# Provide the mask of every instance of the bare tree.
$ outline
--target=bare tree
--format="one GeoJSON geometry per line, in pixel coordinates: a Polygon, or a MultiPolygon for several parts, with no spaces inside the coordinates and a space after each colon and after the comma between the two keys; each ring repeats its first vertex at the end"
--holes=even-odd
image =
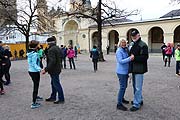
{"type": "MultiPolygon", "coordinates": [[[[104,20],[113,26],[113,24],[108,20],[115,18],[125,18],[132,15],[136,15],[138,14],[138,10],[134,10],[130,12],[126,12],[126,10],[125,9],[121,10],[116,7],[115,3],[111,1],[111,3],[114,3],[111,6],[107,4],[102,2],[102,0],[98,0],[98,3],[96,7],[94,8],[89,8],[91,9],[85,8],[84,10],[84,4],[78,4],[77,10],[71,12],[67,12],[65,13],[69,16],[75,15],[73,16],[84,18],[88,18],[93,20],[97,23],[98,35],[98,46],[100,53],[100,61],[105,61],[103,56],[102,45],[102,27],[104,20]]],[[[74,4],[76,4],[75,2],[74,4]]]]}
{"type": "Polygon", "coordinates": [[[171,3],[178,3],[179,5],[180,1],[180,0],[170,0],[171,3]]]}
{"type": "Polygon", "coordinates": [[[29,38],[31,34],[30,33],[30,32],[32,28],[37,28],[43,22],[48,22],[49,19],[45,16],[41,16],[41,19],[39,19],[38,10],[41,10],[41,7],[36,0],[21,0],[17,2],[17,7],[16,5],[12,5],[10,0],[0,0],[0,4],[3,8],[4,11],[5,9],[5,15],[8,20],[13,22],[13,25],[15,25],[15,28],[19,31],[25,36],[26,40],[26,51],[28,48],[29,38]],[[9,8],[10,8],[17,11],[17,14],[12,15],[10,11],[9,12],[9,8]]]}

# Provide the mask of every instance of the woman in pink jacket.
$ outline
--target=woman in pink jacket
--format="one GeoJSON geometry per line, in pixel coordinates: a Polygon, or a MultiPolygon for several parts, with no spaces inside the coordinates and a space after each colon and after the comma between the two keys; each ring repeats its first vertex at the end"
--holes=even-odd
{"type": "Polygon", "coordinates": [[[72,69],[72,63],[75,71],[75,69],[76,69],[74,60],[75,54],[75,52],[72,47],[73,46],[69,46],[69,49],[67,51],[67,56],[69,59],[70,69],[72,69]]]}
{"type": "Polygon", "coordinates": [[[165,66],[164,64],[165,68],[168,61],[168,67],[170,67],[171,59],[172,55],[172,51],[171,44],[169,42],[167,46],[165,49],[165,60],[164,58],[165,66]]]}

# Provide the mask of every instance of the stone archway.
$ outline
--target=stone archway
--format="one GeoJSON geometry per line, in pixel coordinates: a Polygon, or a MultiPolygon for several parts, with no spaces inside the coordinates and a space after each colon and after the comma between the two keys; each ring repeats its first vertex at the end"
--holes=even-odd
{"type": "Polygon", "coordinates": [[[158,27],[154,27],[150,29],[148,35],[148,41],[149,51],[152,52],[161,52],[161,49],[160,48],[162,44],[164,41],[164,33],[162,29],[163,28],[158,27]]]}
{"type": "Polygon", "coordinates": [[[176,27],[174,31],[174,44],[176,47],[177,43],[180,43],[180,25],[176,27]]]}
{"type": "Polygon", "coordinates": [[[92,35],[92,46],[90,47],[97,46],[98,46],[98,32],[94,32],[92,35]]]}
{"type": "Polygon", "coordinates": [[[77,44],[78,42],[78,23],[76,21],[72,20],[68,21],[65,25],[64,30],[64,41],[65,45],[72,45],[73,46],[77,44]]]}
{"type": "Polygon", "coordinates": [[[113,30],[109,32],[108,36],[109,44],[108,44],[110,48],[110,51],[112,52],[116,51],[114,50],[118,48],[116,48],[119,41],[119,33],[115,30],[113,30]]]}

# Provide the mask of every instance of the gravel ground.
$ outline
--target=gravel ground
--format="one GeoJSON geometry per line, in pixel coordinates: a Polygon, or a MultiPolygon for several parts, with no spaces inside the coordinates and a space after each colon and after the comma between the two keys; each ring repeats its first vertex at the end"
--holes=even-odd
{"type": "MultiPolygon", "coordinates": [[[[41,102],[42,106],[40,108],[32,110],[30,107],[31,103],[32,86],[32,82],[27,72],[27,61],[25,60],[12,62],[11,75],[12,82],[9,86],[5,87],[6,94],[0,96],[0,120],[180,120],[180,115],[179,117],[180,109],[180,90],[177,85],[180,85],[180,77],[175,76],[175,61],[173,58],[171,67],[164,67],[163,65],[161,56],[157,55],[151,55],[149,61],[149,72],[145,74],[144,87],[143,85],[144,106],[138,111],[133,113],[129,111],[126,112],[122,111],[116,110],[117,95],[119,87],[118,79],[115,73],[116,62],[115,61],[115,55],[113,54],[111,55],[105,55],[106,62],[99,63],[99,70],[95,73],[93,72],[91,59],[89,59],[89,55],[79,55],[77,61],[75,61],[77,66],[77,70],[70,70],[68,65],[68,69],[62,71],[61,78],[61,82],[64,90],[65,96],[65,104],[56,105],[52,103],[41,102]]],[[[49,74],[41,76],[41,80],[39,92],[39,95],[44,98],[48,98],[51,92],[50,81],[49,74]]],[[[129,80],[129,84],[125,95],[127,100],[133,100],[132,88],[132,84],[129,80]]],[[[130,108],[131,104],[126,106],[130,108]]]]}

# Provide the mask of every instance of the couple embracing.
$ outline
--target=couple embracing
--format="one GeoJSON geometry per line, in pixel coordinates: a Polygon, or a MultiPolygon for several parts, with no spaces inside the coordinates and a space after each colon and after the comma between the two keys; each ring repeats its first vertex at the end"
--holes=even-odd
{"type": "Polygon", "coordinates": [[[123,39],[119,42],[118,47],[119,47],[116,53],[117,66],[116,71],[119,81],[120,87],[118,95],[118,98],[117,109],[125,111],[129,110],[122,104],[127,104],[130,102],[126,100],[125,101],[124,96],[127,86],[128,82],[129,73],[132,73],[132,80],[133,84],[134,96],[133,101],[131,101],[132,106],[130,109],[130,111],[136,111],[140,109],[140,108],[143,104],[142,89],[144,77],[144,73],[145,73],[148,71],[147,62],[149,56],[148,53],[148,47],[145,42],[142,41],[140,35],[139,31],[137,29],[133,29],[131,32],[132,44],[131,42],[128,49],[127,47],[126,40],[123,39]]]}

